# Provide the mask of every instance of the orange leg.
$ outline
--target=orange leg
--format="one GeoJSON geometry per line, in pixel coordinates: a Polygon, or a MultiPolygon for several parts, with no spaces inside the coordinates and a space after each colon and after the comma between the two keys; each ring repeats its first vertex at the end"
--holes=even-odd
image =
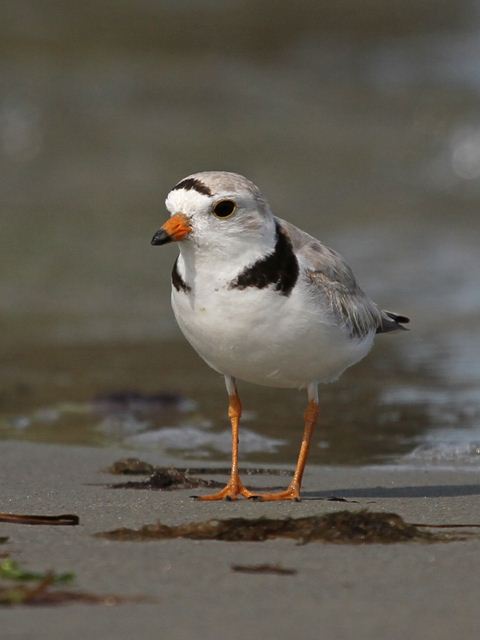
{"type": "Polygon", "coordinates": [[[300,492],[303,475],[309,451],[311,440],[317,420],[319,411],[318,399],[315,391],[314,398],[309,400],[304,416],[304,432],[296,466],[294,474],[290,483],[285,491],[275,493],[253,494],[251,498],[262,501],[300,500],[300,492]]]}
{"type": "Polygon", "coordinates": [[[238,453],[239,431],[239,425],[242,409],[235,383],[232,378],[226,378],[227,389],[229,393],[229,400],[228,415],[231,421],[232,435],[232,463],[230,480],[223,489],[216,493],[204,496],[194,496],[198,500],[208,501],[223,500],[236,500],[239,495],[249,499],[253,494],[245,488],[240,478],[238,468],[238,453]]]}

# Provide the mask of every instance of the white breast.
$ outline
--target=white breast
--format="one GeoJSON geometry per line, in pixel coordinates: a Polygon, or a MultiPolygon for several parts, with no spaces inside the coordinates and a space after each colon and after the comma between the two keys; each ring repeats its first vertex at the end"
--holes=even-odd
{"type": "Polygon", "coordinates": [[[180,256],[178,267],[181,274],[192,288],[188,293],[172,288],[172,306],[179,326],[188,341],[201,357],[216,371],[243,380],[262,385],[289,388],[301,388],[314,381],[325,382],[336,379],[345,369],[364,357],[373,345],[374,333],[363,339],[352,339],[342,327],[336,326],[329,314],[310,297],[300,278],[289,297],[282,295],[271,287],[260,289],[250,287],[242,290],[229,288],[230,274],[227,279],[213,270],[196,272],[194,284],[185,275],[185,267],[180,256]]]}

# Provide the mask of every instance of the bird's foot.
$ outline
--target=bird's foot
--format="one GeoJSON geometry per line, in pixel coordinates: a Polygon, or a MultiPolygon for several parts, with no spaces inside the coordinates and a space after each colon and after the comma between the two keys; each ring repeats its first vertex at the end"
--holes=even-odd
{"type": "Polygon", "coordinates": [[[253,494],[249,497],[253,500],[264,501],[295,501],[299,502],[301,500],[300,495],[300,488],[296,485],[290,485],[286,490],[279,492],[271,493],[253,494]]]}
{"type": "Polygon", "coordinates": [[[203,501],[215,501],[224,500],[231,501],[235,500],[240,496],[248,499],[254,497],[253,493],[246,489],[239,478],[232,478],[223,489],[216,493],[203,496],[193,496],[196,500],[203,501]]]}

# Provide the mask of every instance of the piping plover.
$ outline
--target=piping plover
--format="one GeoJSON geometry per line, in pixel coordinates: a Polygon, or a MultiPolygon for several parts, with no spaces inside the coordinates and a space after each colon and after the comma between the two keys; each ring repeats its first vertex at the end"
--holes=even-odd
{"type": "Polygon", "coordinates": [[[188,341],[209,366],[224,376],[229,399],[228,413],[232,430],[232,456],[231,477],[224,489],[215,494],[199,497],[203,500],[235,499],[239,496],[264,500],[298,500],[312,435],[318,415],[318,383],[336,380],[343,371],[363,358],[370,351],[376,334],[402,329],[408,318],[380,309],[359,287],[350,268],[341,256],[311,236],[273,214],[266,200],[256,185],[241,175],[222,171],[207,171],[191,175],[179,182],[167,196],[166,205],[171,217],[152,238],[152,245],[161,245],[177,240],[180,252],[173,267],[171,303],[178,325],[188,341]],[[307,389],[308,404],[304,416],[304,432],[295,472],[287,489],[277,493],[254,494],[244,487],[238,472],[238,439],[241,405],[236,384],[237,379],[273,387],[307,389]]]}

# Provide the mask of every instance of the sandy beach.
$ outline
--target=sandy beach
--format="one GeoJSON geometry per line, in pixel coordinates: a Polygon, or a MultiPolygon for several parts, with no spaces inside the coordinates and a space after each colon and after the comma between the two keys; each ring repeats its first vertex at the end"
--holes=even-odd
{"type": "MultiPolygon", "coordinates": [[[[100,539],[92,534],[122,527],[134,528],[159,521],[168,525],[219,518],[294,517],[323,514],[345,509],[395,512],[411,523],[470,524],[480,523],[479,487],[475,473],[451,471],[410,471],[391,468],[309,467],[305,483],[305,499],[300,503],[198,503],[189,497],[200,490],[159,491],[109,488],[124,478],[103,472],[113,461],[125,456],[125,450],[72,447],[3,442],[0,501],[2,512],[45,514],[75,513],[81,518],[79,527],[0,524],[0,535],[10,538],[1,550],[30,570],[74,571],[76,589],[102,594],[146,597],[149,601],[125,603],[114,607],[80,605],[2,608],[2,640],[25,638],[85,638],[120,639],[166,637],[189,640],[193,638],[316,638],[421,639],[477,638],[480,625],[478,602],[480,566],[480,539],[472,528],[468,540],[444,543],[415,543],[359,545],[311,542],[302,546],[291,540],[270,540],[263,542],[237,542],[178,540],[143,542],[122,542],[100,539]],[[291,575],[250,574],[232,571],[232,565],[265,565],[276,565],[296,571],[291,575]],[[331,496],[344,498],[347,502],[328,501],[331,496]]],[[[256,486],[284,483],[284,477],[252,476],[246,482],[256,486]]],[[[157,465],[181,463],[145,455],[146,460],[157,465]]]]}
{"type": "MultiPolygon", "coordinates": [[[[411,0],[268,2],[153,2],[37,2],[0,2],[0,170],[0,336],[0,640],[471,640],[480,638],[480,257],[480,72],[480,14],[478,1],[422,2],[411,0]],[[236,171],[258,184],[274,212],[345,256],[361,287],[381,308],[411,317],[410,331],[379,337],[371,354],[321,391],[319,427],[312,444],[301,503],[199,503],[189,496],[216,489],[112,488],[112,484],[148,479],[107,474],[106,468],[130,454],[155,465],[227,467],[232,447],[224,380],[206,365],[181,336],[171,309],[171,275],[179,247],[153,248],[150,239],[166,219],[165,196],[187,174],[210,169],[236,171]],[[100,537],[95,534],[162,523],[166,528],[218,519],[359,518],[362,510],[381,521],[464,526],[456,529],[417,527],[426,534],[396,543],[338,543],[278,538],[255,542],[177,538],[145,541],[100,537]],[[5,606],[37,586],[40,595],[91,594],[93,602],[5,606]],[[79,526],[10,524],[1,521],[3,514],[78,515],[79,526]],[[75,574],[73,584],[54,586],[50,572],[75,574]],[[38,572],[35,582],[20,582],[22,572],[38,572]],[[123,597],[121,604],[105,606],[107,596],[123,597]]],[[[292,470],[299,449],[305,394],[239,382],[243,411],[240,438],[240,466],[292,470]]],[[[247,487],[287,486],[288,478],[277,473],[243,476],[247,487]]],[[[281,343],[273,331],[263,345],[273,349],[281,343]]],[[[202,474],[204,480],[226,481],[221,475],[202,474]]],[[[214,315],[219,337],[226,323],[214,315]]],[[[267,305],[265,319],[271,322],[274,306],[267,305]]],[[[248,323],[264,323],[253,313],[248,323]]],[[[298,328],[306,326],[303,308],[298,328]]]]}

